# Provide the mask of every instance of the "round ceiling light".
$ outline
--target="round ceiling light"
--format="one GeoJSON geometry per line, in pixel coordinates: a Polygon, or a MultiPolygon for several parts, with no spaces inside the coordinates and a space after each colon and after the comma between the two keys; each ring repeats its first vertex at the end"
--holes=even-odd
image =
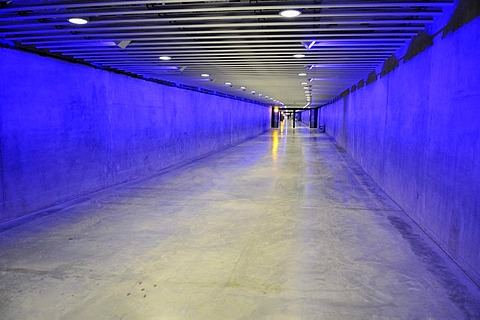
{"type": "Polygon", "coordinates": [[[280,15],[284,17],[290,18],[299,16],[301,13],[300,11],[296,10],[284,10],[280,12],[280,15]]]}
{"type": "Polygon", "coordinates": [[[69,22],[73,24],[81,25],[89,23],[88,22],[88,20],[84,18],[75,17],[73,18],[68,19],[69,22]]]}
{"type": "Polygon", "coordinates": [[[160,56],[159,59],[165,61],[171,60],[171,57],[167,56],[160,56]]]}

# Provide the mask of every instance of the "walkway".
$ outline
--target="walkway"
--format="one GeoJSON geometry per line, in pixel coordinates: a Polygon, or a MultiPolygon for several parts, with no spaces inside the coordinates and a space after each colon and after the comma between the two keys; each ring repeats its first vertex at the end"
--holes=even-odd
{"type": "Polygon", "coordinates": [[[283,128],[150,179],[121,186],[49,211],[34,220],[0,233],[0,319],[8,319],[357,319],[479,319],[480,301],[478,291],[456,267],[350,159],[347,154],[326,136],[302,127],[294,130],[283,128]]]}

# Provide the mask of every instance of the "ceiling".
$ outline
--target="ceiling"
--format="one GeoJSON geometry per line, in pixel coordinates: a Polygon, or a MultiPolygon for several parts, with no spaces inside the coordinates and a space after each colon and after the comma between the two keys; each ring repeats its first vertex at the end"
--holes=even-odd
{"type": "Polygon", "coordinates": [[[452,5],[453,1],[306,0],[299,1],[237,0],[92,1],[27,0],[23,1],[0,1],[0,41],[81,61],[100,67],[137,75],[144,78],[159,80],[236,96],[272,105],[282,104],[292,107],[315,107],[326,103],[367,75],[371,71],[380,65],[442,12],[444,6],[452,5]],[[298,10],[302,14],[290,18],[278,14],[287,9],[298,10]],[[86,19],[88,23],[80,25],[70,23],[69,19],[74,17],[86,19]],[[172,60],[159,60],[160,56],[168,56],[172,60]]]}

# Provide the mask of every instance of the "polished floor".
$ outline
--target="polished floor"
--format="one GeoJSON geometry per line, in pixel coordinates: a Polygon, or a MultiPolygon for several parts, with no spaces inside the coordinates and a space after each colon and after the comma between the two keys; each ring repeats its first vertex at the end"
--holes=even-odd
{"type": "Polygon", "coordinates": [[[282,128],[143,181],[123,185],[43,212],[34,219],[3,231],[0,235],[0,319],[276,319],[480,319],[480,298],[478,289],[408,218],[348,156],[325,135],[304,127],[282,128]]]}

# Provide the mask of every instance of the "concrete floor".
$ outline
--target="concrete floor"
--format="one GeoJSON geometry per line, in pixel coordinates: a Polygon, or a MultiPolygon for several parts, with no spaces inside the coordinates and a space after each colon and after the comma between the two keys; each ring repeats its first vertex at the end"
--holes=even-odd
{"type": "Polygon", "coordinates": [[[47,210],[31,220],[15,226],[4,225],[0,238],[0,319],[343,319],[480,319],[480,291],[409,219],[371,180],[349,157],[326,136],[304,128],[277,130],[189,164],[143,181],[127,184],[47,210]]]}

